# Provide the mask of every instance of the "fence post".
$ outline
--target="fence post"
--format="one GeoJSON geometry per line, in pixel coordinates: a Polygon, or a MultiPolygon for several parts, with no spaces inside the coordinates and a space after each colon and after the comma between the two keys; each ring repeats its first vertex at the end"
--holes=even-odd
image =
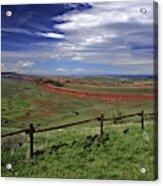
{"type": "Polygon", "coordinates": [[[103,134],[103,125],[104,115],[105,114],[101,113],[100,120],[100,135],[102,138],[103,134]]]}
{"type": "Polygon", "coordinates": [[[144,111],[142,109],[141,116],[141,122],[142,132],[144,129],[144,111]]]}
{"type": "Polygon", "coordinates": [[[32,158],[34,154],[33,141],[34,134],[33,134],[35,130],[32,123],[28,126],[30,127],[29,133],[30,139],[30,157],[32,158]]]}
{"type": "Polygon", "coordinates": [[[113,118],[113,123],[116,124],[117,124],[117,122],[115,118],[113,118]]]}

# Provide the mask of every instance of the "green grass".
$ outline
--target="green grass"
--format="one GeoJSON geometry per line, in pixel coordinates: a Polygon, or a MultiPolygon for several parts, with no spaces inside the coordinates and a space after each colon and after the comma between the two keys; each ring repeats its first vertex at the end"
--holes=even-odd
{"type": "Polygon", "coordinates": [[[120,85],[117,85],[117,87],[105,87],[103,86],[89,87],[89,84],[86,88],[86,85],[77,84],[77,83],[75,84],[65,85],[66,88],[69,88],[77,90],[81,90],[81,91],[85,90],[85,87],[87,91],[94,92],[100,92],[120,94],[148,94],[146,95],[151,94],[153,94],[154,90],[155,89],[143,88],[136,88],[138,89],[132,88],[116,88],[120,85]]]}
{"type": "Polygon", "coordinates": [[[35,134],[34,143],[35,151],[44,150],[44,154],[38,154],[34,156],[33,160],[30,160],[29,155],[29,144],[27,136],[22,135],[18,138],[11,137],[4,139],[4,143],[9,145],[2,145],[2,176],[31,177],[63,178],[67,178],[82,179],[86,178],[93,179],[113,179],[154,180],[154,146],[153,142],[154,138],[154,128],[151,122],[146,122],[146,126],[144,132],[142,132],[139,123],[133,124],[129,122],[129,132],[125,135],[122,130],[126,129],[126,125],[118,125],[111,127],[105,127],[104,140],[104,144],[98,139],[96,139],[89,149],[82,149],[87,143],[87,136],[92,135],[99,134],[99,126],[95,124],[94,126],[90,124],[91,125],[80,126],[61,130],[35,134]],[[12,170],[6,170],[5,165],[10,162],[13,166],[12,170]],[[146,167],[146,173],[142,174],[138,171],[142,167],[146,167]],[[55,149],[54,146],[65,144],[66,142],[67,146],[60,147],[59,149],[55,149]],[[19,140],[23,141],[23,146],[19,148],[18,144],[19,140]],[[77,142],[73,145],[71,144],[75,141],[77,142]]]}
{"type": "MultiPolygon", "coordinates": [[[[132,113],[140,111],[143,109],[147,112],[153,112],[153,102],[149,100],[140,102],[134,101],[116,101],[112,104],[106,102],[99,99],[91,98],[83,98],[67,95],[55,93],[50,93],[44,90],[37,86],[24,81],[10,80],[2,78],[2,117],[17,123],[17,127],[23,128],[28,126],[32,122],[39,127],[43,127],[48,125],[56,125],[81,120],[87,118],[94,117],[98,116],[103,111],[106,117],[112,117],[116,115],[119,110],[124,114],[132,113]],[[80,112],[78,116],[74,115],[74,111],[80,112]]],[[[8,126],[10,131],[10,126],[5,123],[2,118],[2,125],[8,126]]],[[[3,127],[2,130],[3,133],[3,127]]]]}
{"type": "Polygon", "coordinates": [[[64,85],[67,89],[68,88],[79,90],[85,90],[93,92],[106,92],[120,94],[153,94],[154,92],[154,84],[153,86],[151,85],[147,87],[143,85],[145,84],[142,83],[153,83],[153,81],[151,80],[129,80],[121,78],[107,77],[84,77],[73,83],[69,83],[64,85]],[[135,86],[135,83],[137,83],[137,86],[135,86]]]}
{"type": "MultiPolygon", "coordinates": [[[[60,130],[41,133],[36,133],[34,137],[34,148],[36,152],[42,150],[46,152],[34,156],[33,161],[29,157],[29,140],[28,135],[22,134],[2,139],[2,176],[33,177],[77,178],[108,179],[123,179],[146,180],[155,180],[154,167],[154,137],[153,116],[145,117],[145,131],[141,132],[140,121],[140,117],[129,118],[119,122],[115,125],[111,122],[105,122],[105,126],[104,143],[101,143],[97,138],[91,146],[91,147],[85,150],[83,148],[87,143],[87,136],[92,135],[99,134],[99,122],[93,122],[83,125],[60,130]],[[6,170],[5,166],[8,162],[12,164],[12,170],[6,170]],[[145,174],[140,174],[139,169],[144,166],[147,171],[145,174]],[[67,145],[55,150],[54,146],[60,145],[66,143],[67,145]],[[125,136],[122,132],[129,127],[129,131],[125,136]],[[71,144],[76,141],[74,145],[71,144]],[[110,137],[107,139],[107,135],[110,137]]],[[[116,101],[112,104],[96,98],[83,98],[67,95],[55,93],[51,93],[43,90],[38,86],[27,82],[2,78],[2,134],[11,132],[28,127],[31,122],[36,129],[59,125],[87,119],[99,116],[102,111],[106,118],[110,118],[131,113],[140,112],[142,109],[146,112],[153,112],[153,106],[154,104],[152,100],[132,101],[116,101]],[[75,115],[74,111],[79,112],[79,115],[75,115]]],[[[143,94],[149,90],[134,90],[131,94],[143,94]]],[[[117,81],[98,78],[98,81],[106,83],[108,81],[112,83],[118,83],[117,81]]],[[[75,89],[79,89],[84,85],[70,85],[75,89]]],[[[129,89],[124,89],[124,93],[131,93],[129,89]]],[[[89,80],[91,85],[92,79],[89,80]]],[[[148,91],[152,94],[152,90],[148,91]]],[[[93,89],[91,91],[98,91],[93,89]]]]}

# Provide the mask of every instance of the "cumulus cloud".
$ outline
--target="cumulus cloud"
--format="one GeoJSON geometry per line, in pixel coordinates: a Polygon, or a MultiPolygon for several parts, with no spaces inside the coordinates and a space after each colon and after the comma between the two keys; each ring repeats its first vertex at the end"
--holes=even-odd
{"type": "MultiPolygon", "coordinates": [[[[73,9],[70,11],[66,11],[62,14],[48,19],[50,19],[52,25],[48,27],[52,30],[47,30],[47,28],[36,30],[33,34],[37,36],[40,40],[31,42],[31,47],[38,50],[16,51],[2,51],[2,57],[8,60],[13,59],[19,61],[18,66],[24,69],[31,65],[21,64],[20,61],[44,61],[45,63],[50,60],[54,62],[71,62],[79,64],[88,63],[90,64],[113,65],[118,69],[120,67],[133,66],[133,73],[136,65],[137,71],[142,69],[146,71],[147,67],[152,66],[153,62],[153,2],[109,2],[107,3],[91,3],[90,8],[81,10],[77,9],[78,4],[69,4],[68,9],[73,9]],[[140,8],[146,8],[147,12],[146,14],[140,14],[140,8]],[[49,42],[46,38],[54,39],[49,42]]],[[[59,68],[54,71],[57,72],[68,73],[71,71],[65,68],[59,68]]],[[[15,33],[22,33],[30,35],[27,31],[19,29],[13,29],[15,33]]],[[[85,69],[79,68],[72,70],[73,73],[78,72],[82,73],[87,71],[85,69]]],[[[10,32],[9,28],[4,30],[4,32],[10,32]]],[[[150,68],[150,72],[152,72],[152,68],[150,68]]],[[[35,64],[31,64],[32,67],[35,64]]]]}
{"type": "Polygon", "coordinates": [[[66,23],[62,24],[55,25],[56,28],[63,30],[69,30],[88,29],[95,28],[101,26],[118,23],[130,23],[128,22],[135,23],[139,23],[148,24],[152,23],[153,19],[152,18],[152,14],[151,14],[153,10],[151,4],[145,3],[146,4],[140,3],[140,4],[132,2],[123,3],[119,2],[118,3],[114,2],[112,3],[98,3],[92,4],[94,8],[85,11],[79,12],[81,11],[73,11],[63,15],[55,17],[54,20],[59,21],[63,21],[66,23]],[[143,14],[145,15],[140,14],[140,9],[143,5],[146,7],[148,14],[143,14]]]}
{"type": "Polygon", "coordinates": [[[52,18],[56,21],[60,21],[64,23],[60,24],[55,24],[54,28],[66,33],[66,42],[57,43],[54,47],[54,51],[58,54],[59,59],[70,59],[70,60],[93,63],[116,64],[136,64],[134,63],[141,64],[152,63],[152,55],[153,35],[152,31],[153,27],[153,7],[151,3],[121,2],[115,2],[111,3],[98,3],[92,4],[92,8],[84,11],[72,11],[59,16],[52,18]],[[140,8],[144,7],[148,10],[146,14],[140,14],[140,8]],[[142,49],[142,45],[144,48],[142,49]]]}

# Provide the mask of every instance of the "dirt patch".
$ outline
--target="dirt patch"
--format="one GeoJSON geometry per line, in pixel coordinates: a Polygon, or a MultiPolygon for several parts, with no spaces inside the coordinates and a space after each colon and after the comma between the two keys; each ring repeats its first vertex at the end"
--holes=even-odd
{"type": "Polygon", "coordinates": [[[56,92],[62,94],[71,95],[79,97],[96,97],[101,99],[105,101],[109,101],[107,100],[114,101],[131,101],[135,100],[139,101],[144,100],[153,100],[154,98],[154,96],[153,95],[149,95],[141,94],[143,95],[135,94],[123,94],[105,93],[98,93],[94,92],[82,91],[70,89],[58,87],[55,86],[50,84],[42,84],[41,86],[44,90],[48,90],[50,92],[56,92]]]}
{"type": "Polygon", "coordinates": [[[21,120],[25,120],[29,119],[29,116],[19,116],[15,118],[17,121],[21,120]]]}

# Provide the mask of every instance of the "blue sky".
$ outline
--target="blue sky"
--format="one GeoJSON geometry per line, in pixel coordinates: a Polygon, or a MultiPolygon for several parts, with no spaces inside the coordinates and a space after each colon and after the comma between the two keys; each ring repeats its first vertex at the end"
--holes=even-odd
{"type": "Polygon", "coordinates": [[[28,5],[10,5],[2,6],[2,60],[1,65],[2,71],[10,71],[29,74],[50,75],[95,75],[118,74],[153,74],[153,3],[129,2],[119,2],[70,4],[28,5]],[[147,12],[146,14],[139,13],[142,7],[146,8],[147,12]],[[12,16],[6,17],[6,11],[12,11],[12,16]]]}

